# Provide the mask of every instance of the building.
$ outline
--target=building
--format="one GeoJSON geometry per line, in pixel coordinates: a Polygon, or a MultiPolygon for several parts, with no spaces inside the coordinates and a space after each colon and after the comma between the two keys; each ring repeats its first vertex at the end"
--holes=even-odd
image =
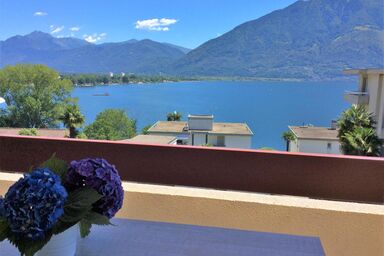
{"type": "Polygon", "coordinates": [[[153,135],[146,135],[140,134],[142,135],[138,135],[130,139],[122,140],[122,141],[126,142],[142,144],[152,144],[171,145],[176,145],[177,139],[175,136],[171,136],[153,135]]]}
{"type": "Polygon", "coordinates": [[[359,83],[357,91],[347,91],[344,97],[347,101],[353,104],[360,104],[367,105],[369,112],[373,113],[377,122],[376,130],[377,134],[380,139],[384,139],[384,81],[384,69],[351,69],[343,71],[346,74],[355,75],[359,75],[359,83]]]}
{"type": "Polygon", "coordinates": [[[251,142],[253,134],[247,124],[243,123],[218,123],[213,121],[213,115],[188,115],[188,121],[159,121],[152,126],[148,131],[148,134],[152,135],[173,136],[177,137],[177,144],[202,146],[203,145],[210,145],[218,147],[243,148],[247,149],[251,148],[251,142]]]}
{"type": "Polygon", "coordinates": [[[289,142],[289,151],[292,152],[322,153],[327,154],[342,154],[340,150],[340,145],[339,140],[337,136],[338,132],[337,133],[336,127],[331,128],[327,127],[300,126],[288,126],[290,130],[294,135],[295,139],[289,142]]]}
{"type": "MultiPolygon", "coordinates": [[[[38,129],[37,130],[37,136],[48,137],[53,137],[60,138],[69,137],[69,133],[68,129],[52,129],[44,128],[40,128],[38,129]]],[[[20,131],[24,130],[22,129],[24,128],[16,128],[0,127],[0,135],[10,135],[12,136],[19,135],[20,131]]]]}

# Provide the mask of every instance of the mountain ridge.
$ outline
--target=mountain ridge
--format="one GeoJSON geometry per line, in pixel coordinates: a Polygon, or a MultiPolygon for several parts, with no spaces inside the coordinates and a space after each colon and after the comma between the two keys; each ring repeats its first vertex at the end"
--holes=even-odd
{"type": "Polygon", "coordinates": [[[258,19],[246,22],[217,38],[208,41],[190,52],[174,64],[173,69],[175,73],[186,75],[195,74],[205,76],[220,76],[224,75],[257,77],[280,78],[322,79],[341,76],[341,70],[351,67],[370,67],[383,66],[384,46],[384,19],[382,10],[384,6],[380,0],[339,0],[335,1],[325,0],[311,0],[309,1],[298,1],[283,9],[274,11],[258,19]],[[338,38],[344,38],[343,45],[334,40],[338,38]]]}
{"type": "Polygon", "coordinates": [[[56,69],[61,72],[66,73],[89,73],[114,72],[157,73],[162,71],[164,66],[168,66],[170,63],[183,56],[188,49],[180,46],[166,43],[161,43],[148,39],[139,40],[133,39],[122,42],[116,42],[97,44],[93,44],[81,39],[71,37],[61,38],[54,37],[47,33],[39,31],[35,31],[31,33],[23,36],[17,35],[0,42],[0,66],[11,65],[18,63],[35,63],[44,64],[56,69]]]}
{"type": "Polygon", "coordinates": [[[325,80],[343,78],[342,70],[349,68],[380,68],[384,66],[384,4],[381,0],[299,0],[283,9],[276,10],[259,18],[239,25],[219,37],[209,40],[192,50],[168,43],[161,43],[148,39],[138,40],[132,39],[124,42],[92,44],[81,39],[71,38],[57,38],[45,33],[36,31],[24,36],[15,36],[0,42],[0,66],[19,63],[42,63],[65,73],[86,73],[127,72],[147,74],[163,74],[177,76],[204,77],[237,77],[272,79],[325,80]]]}

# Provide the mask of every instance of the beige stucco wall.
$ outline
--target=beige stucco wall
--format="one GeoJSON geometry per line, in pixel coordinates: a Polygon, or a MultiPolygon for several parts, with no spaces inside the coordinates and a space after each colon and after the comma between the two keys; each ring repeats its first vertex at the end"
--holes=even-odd
{"type": "Polygon", "coordinates": [[[339,141],[331,140],[317,140],[303,139],[299,139],[297,142],[298,151],[296,152],[316,153],[327,154],[342,154],[341,150],[340,149],[340,145],[339,141]],[[329,143],[331,144],[331,148],[329,150],[327,144],[329,143]]]}
{"type": "MultiPolygon", "coordinates": [[[[230,228],[321,237],[320,238],[327,255],[345,255],[352,256],[356,255],[377,256],[384,256],[384,206],[319,200],[297,197],[267,195],[251,193],[211,190],[181,187],[175,187],[129,183],[124,183],[125,195],[124,206],[117,217],[188,224],[230,228]]],[[[0,195],[4,193],[12,182],[6,181],[0,176],[0,195]]]]}
{"type": "Polygon", "coordinates": [[[368,74],[367,84],[367,88],[369,95],[369,111],[374,114],[377,122],[377,131],[378,135],[380,138],[384,138],[384,134],[382,134],[382,129],[384,126],[384,92],[383,85],[384,87],[383,81],[384,77],[383,75],[375,74],[368,74]]]}

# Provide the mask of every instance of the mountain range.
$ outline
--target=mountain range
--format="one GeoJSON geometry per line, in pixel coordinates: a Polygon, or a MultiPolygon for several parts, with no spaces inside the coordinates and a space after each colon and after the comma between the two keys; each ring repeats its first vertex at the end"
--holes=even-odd
{"type": "Polygon", "coordinates": [[[48,34],[36,31],[24,36],[15,36],[0,42],[0,66],[21,63],[42,63],[65,73],[131,72],[145,74],[165,74],[179,76],[240,77],[255,78],[320,80],[340,78],[342,70],[348,68],[373,68],[384,67],[384,4],[382,0],[300,0],[283,9],[275,11],[258,19],[244,23],[219,37],[211,40],[192,50],[167,43],[161,43],[150,40],[131,40],[119,43],[107,43],[96,45],[77,38],[55,38],[48,34]]]}

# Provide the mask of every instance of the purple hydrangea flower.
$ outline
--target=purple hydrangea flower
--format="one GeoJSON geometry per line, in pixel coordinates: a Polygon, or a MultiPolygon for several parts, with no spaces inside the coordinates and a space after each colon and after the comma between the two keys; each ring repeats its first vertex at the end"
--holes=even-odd
{"type": "Polygon", "coordinates": [[[100,193],[103,197],[93,205],[93,210],[111,219],[122,206],[124,194],[120,177],[115,167],[107,162],[105,159],[98,158],[94,159],[87,158],[77,161],[72,161],[67,174],[67,184],[77,187],[81,187],[88,186],[93,188],[100,193]]]}
{"type": "Polygon", "coordinates": [[[47,168],[34,169],[31,173],[23,175],[25,176],[11,186],[0,204],[1,212],[2,217],[6,219],[10,227],[11,231],[15,234],[17,239],[23,239],[25,238],[35,240],[44,238],[47,230],[51,229],[58,219],[64,212],[64,204],[68,195],[65,189],[62,185],[59,177],[47,168]]]}

